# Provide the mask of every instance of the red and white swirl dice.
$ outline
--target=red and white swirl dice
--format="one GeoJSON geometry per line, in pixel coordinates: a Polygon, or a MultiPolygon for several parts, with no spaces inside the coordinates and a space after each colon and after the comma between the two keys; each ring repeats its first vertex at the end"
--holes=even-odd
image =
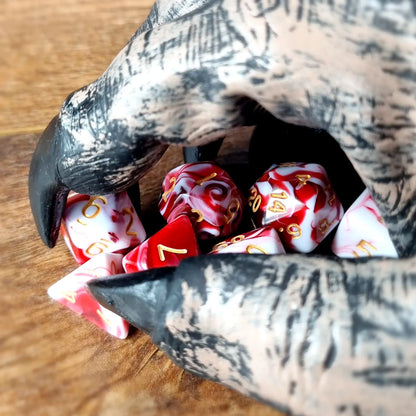
{"type": "Polygon", "coordinates": [[[317,246],[338,224],[344,213],[343,207],[335,194],[324,168],[320,165],[313,163],[287,163],[272,167],[261,176],[251,188],[248,203],[251,208],[254,221],[258,227],[270,225],[276,229],[286,249],[298,252],[305,253],[313,251],[317,246]]]}
{"type": "Polygon", "coordinates": [[[243,210],[245,203],[245,198],[228,174],[216,164],[209,162],[196,162],[182,165],[168,172],[162,184],[163,193],[159,203],[159,208],[162,215],[169,223],[181,215],[187,215],[192,221],[198,240],[204,240],[211,238],[227,236],[235,232],[240,224],[243,216],[243,210]]]}

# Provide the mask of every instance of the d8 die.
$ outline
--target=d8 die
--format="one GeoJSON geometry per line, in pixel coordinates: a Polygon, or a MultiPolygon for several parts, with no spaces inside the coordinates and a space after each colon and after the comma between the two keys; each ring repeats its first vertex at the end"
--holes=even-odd
{"type": "Polygon", "coordinates": [[[145,230],[126,192],[113,195],[95,196],[76,194],[68,198],[67,205],[62,219],[61,230],[64,240],[77,262],[82,264],[98,254],[105,252],[123,252],[129,248],[135,247],[146,238],[145,230]]]}
{"type": "Polygon", "coordinates": [[[163,194],[159,204],[159,208],[162,215],[169,223],[180,215],[187,215],[192,221],[198,239],[202,240],[222,236],[227,236],[236,231],[242,220],[245,198],[226,172],[218,166],[210,162],[186,163],[170,171],[166,176],[163,182],[163,194]]]}
{"type": "Polygon", "coordinates": [[[368,189],[365,189],[359,197],[350,207],[346,212],[339,225],[332,242],[332,250],[338,257],[347,257],[351,258],[356,257],[383,256],[398,258],[397,252],[391,240],[387,229],[381,217],[379,210],[371,196],[368,189]]]}
{"type": "Polygon", "coordinates": [[[182,259],[187,257],[199,255],[200,253],[192,225],[188,217],[184,215],[177,218],[127,254],[123,259],[123,264],[124,270],[128,273],[145,270],[158,267],[177,266],[182,259]]]}
{"type": "Polygon", "coordinates": [[[267,226],[229,238],[215,245],[209,254],[234,253],[263,254],[274,254],[285,253],[285,250],[276,231],[271,227],[267,226]]]}
{"type": "Polygon", "coordinates": [[[103,329],[113,336],[123,339],[127,337],[129,329],[129,323],[122,318],[99,304],[90,294],[86,288],[86,283],[94,279],[101,278],[117,274],[124,273],[122,265],[123,254],[103,253],[94,257],[48,288],[48,292],[49,296],[76,313],[82,316],[97,326],[103,329]]]}
{"type": "Polygon", "coordinates": [[[261,176],[259,180],[251,187],[248,203],[251,208],[254,220],[257,226],[271,225],[277,230],[286,249],[298,252],[307,253],[313,251],[317,246],[338,224],[344,212],[343,208],[333,190],[325,170],[321,165],[310,163],[292,163],[273,166],[261,176]]]}

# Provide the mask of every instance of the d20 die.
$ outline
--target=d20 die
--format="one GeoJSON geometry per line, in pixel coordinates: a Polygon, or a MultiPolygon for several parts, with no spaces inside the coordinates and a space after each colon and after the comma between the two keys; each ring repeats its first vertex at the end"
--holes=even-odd
{"type": "Polygon", "coordinates": [[[181,260],[187,257],[196,256],[200,254],[200,252],[196,238],[195,233],[189,218],[185,215],[181,215],[124,256],[123,261],[124,270],[128,273],[145,270],[153,268],[171,266],[177,266],[181,260]]]}
{"type": "Polygon", "coordinates": [[[72,195],[68,200],[61,224],[61,232],[66,243],[78,264],[82,264],[95,256],[104,252],[124,252],[128,249],[136,246],[146,238],[145,230],[126,192],[113,195],[91,196],[79,194],[72,195]]]}
{"type": "Polygon", "coordinates": [[[209,254],[236,253],[261,254],[276,254],[285,253],[285,250],[276,231],[270,226],[259,228],[252,231],[241,234],[225,240],[215,245],[209,254]]]}
{"type": "Polygon", "coordinates": [[[331,246],[332,250],[337,256],[349,258],[357,257],[384,256],[397,258],[398,254],[390,238],[387,228],[384,223],[377,206],[372,198],[368,189],[365,189],[355,202],[349,207],[341,221],[336,232],[331,246]]]}
{"type": "Polygon", "coordinates": [[[236,231],[242,220],[245,201],[244,197],[231,178],[225,171],[215,164],[210,162],[197,162],[182,165],[170,171],[166,176],[162,184],[163,194],[159,203],[159,208],[162,215],[169,223],[180,215],[187,215],[192,221],[198,239],[203,240],[211,238],[230,235],[236,231]]]}
{"type": "Polygon", "coordinates": [[[48,288],[48,295],[53,299],[80,315],[117,338],[123,339],[127,337],[129,329],[129,323],[122,318],[99,304],[88,291],[86,287],[86,283],[97,278],[103,278],[117,274],[124,273],[122,265],[123,254],[107,253],[103,253],[94,257],[60,280],[48,288]]]}
{"type": "Polygon", "coordinates": [[[324,168],[320,165],[312,163],[290,163],[273,166],[264,173],[251,188],[248,203],[251,209],[256,226],[272,225],[277,231],[286,249],[298,252],[305,253],[313,251],[317,246],[338,224],[344,212],[343,207],[334,192],[324,168]]]}

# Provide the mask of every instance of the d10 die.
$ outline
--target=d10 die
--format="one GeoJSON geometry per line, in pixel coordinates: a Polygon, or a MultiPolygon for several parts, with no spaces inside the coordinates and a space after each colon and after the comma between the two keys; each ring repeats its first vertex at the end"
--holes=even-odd
{"type": "Polygon", "coordinates": [[[339,225],[332,242],[332,250],[337,256],[351,258],[355,257],[384,256],[398,258],[397,252],[391,240],[387,229],[381,217],[379,210],[371,196],[368,189],[365,189],[359,197],[350,207],[346,212],[339,225]]]}
{"type": "Polygon", "coordinates": [[[209,254],[234,253],[263,254],[276,254],[285,253],[285,250],[276,231],[271,227],[267,226],[229,238],[215,245],[209,254]]]}
{"type": "Polygon", "coordinates": [[[187,216],[183,215],[177,218],[127,254],[123,259],[123,264],[124,270],[128,273],[145,270],[153,268],[171,266],[177,266],[183,258],[199,255],[200,253],[196,238],[191,222],[187,216]]]}
{"type": "Polygon", "coordinates": [[[248,203],[251,208],[254,220],[257,226],[271,225],[278,231],[285,248],[294,251],[305,253],[313,251],[317,246],[338,224],[344,212],[343,208],[336,196],[331,185],[324,168],[318,164],[306,163],[291,163],[274,166],[264,173],[256,183],[251,187],[248,203]]]}
{"type": "Polygon", "coordinates": [[[68,198],[67,205],[62,219],[61,230],[64,239],[75,259],[79,264],[83,264],[91,258],[104,252],[123,252],[129,248],[135,247],[146,238],[145,230],[126,192],[122,192],[114,195],[96,196],[91,197],[87,195],[76,194],[68,198]]]}
{"type": "Polygon", "coordinates": [[[101,278],[117,274],[124,273],[122,265],[123,254],[103,253],[96,256],[48,288],[48,293],[50,297],[88,320],[117,338],[123,339],[127,337],[129,329],[129,323],[122,318],[99,304],[86,289],[86,283],[94,279],[101,278]]]}
{"type": "Polygon", "coordinates": [[[236,231],[241,222],[245,203],[244,197],[228,174],[218,166],[209,162],[200,162],[181,165],[168,173],[163,182],[163,194],[159,204],[159,208],[162,215],[169,223],[180,215],[187,215],[192,221],[198,239],[202,240],[222,236],[227,236],[236,231]]]}

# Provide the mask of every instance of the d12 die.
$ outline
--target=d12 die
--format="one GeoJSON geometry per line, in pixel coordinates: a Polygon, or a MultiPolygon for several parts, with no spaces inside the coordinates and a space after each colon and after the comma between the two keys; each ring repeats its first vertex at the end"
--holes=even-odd
{"type": "Polygon", "coordinates": [[[286,249],[304,253],[312,252],[317,246],[338,224],[344,212],[342,205],[336,197],[325,170],[321,165],[310,163],[289,163],[274,166],[264,173],[255,184],[251,187],[248,202],[253,214],[253,218],[257,226],[271,225],[277,230],[286,249]]]}
{"type": "Polygon", "coordinates": [[[92,280],[117,274],[124,273],[122,265],[123,254],[107,253],[103,253],[94,257],[48,288],[48,293],[50,297],[88,320],[117,338],[123,339],[127,337],[129,329],[129,323],[122,318],[99,304],[88,291],[86,287],[86,283],[92,280]]]}
{"type": "Polygon", "coordinates": [[[145,230],[126,192],[113,195],[95,196],[76,194],[68,198],[67,205],[61,223],[61,232],[68,247],[78,263],[82,264],[98,254],[105,252],[123,252],[129,248],[135,247],[146,238],[145,230]]]}
{"type": "Polygon", "coordinates": [[[153,268],[171,266],[177,266],[183,258],[199,255],[200,253],[193,227],[188,217],[184,215],[181,215],[134,249],[125,255],[123,259],[123,264],[124,270],[128,273],[145,270],[153,268]]]}
{"type": "Polygon", "coordinates": [[[163,194],[159,204],[159,208],[162,215],[169,223],[180,215],[187,215],[192,221],[198,239],[202,240],[222,236],[227,236],[236,231],[242,220],[245,198],[228,174],[218,166],[209,162],[196,162],[182,165],[170,171],[166,176],[163,182],[163,194]]]}
{"type": "Polygon", "coordinates": [[[234,253],[263,254],[276,254],[285,253],[285,250],[276,231],[272,227],[267,226],[229,238],[215,245],[209,254],[234,253]]]}
{"type": "Polygon", "coordinates": [[[384,256],[398,258],[397,252],[391,240],[387,229],[381,217],[379,210],[371,196],[369,190],[365,189],[359,197],[350,207],[346,212],[339,225],[332,242],[332,250],[338,257],[347,257],[351,258],[355,257],[384,256]]]}

